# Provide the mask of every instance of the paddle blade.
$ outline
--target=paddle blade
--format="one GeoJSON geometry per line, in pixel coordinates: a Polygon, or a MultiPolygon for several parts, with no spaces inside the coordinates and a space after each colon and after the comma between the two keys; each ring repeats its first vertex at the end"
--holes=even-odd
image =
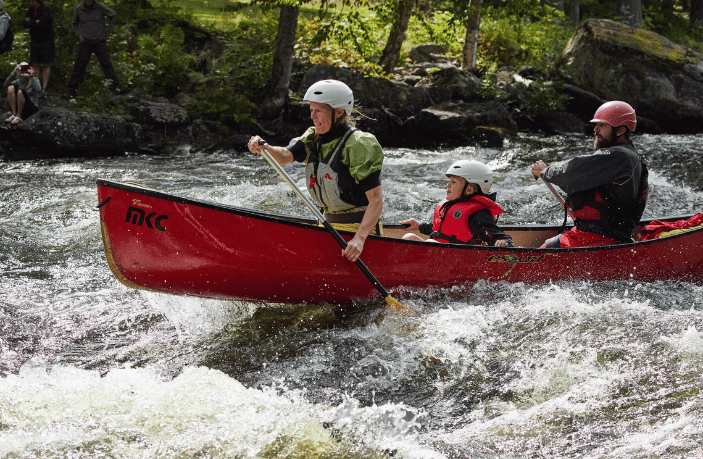
{"type": "Polygon", "coordinates": [[[415,315],[415,311],[400,302],[391,296],[389,294],[385,299],[387,304],[387,308],[396,312],[415,315]]]}

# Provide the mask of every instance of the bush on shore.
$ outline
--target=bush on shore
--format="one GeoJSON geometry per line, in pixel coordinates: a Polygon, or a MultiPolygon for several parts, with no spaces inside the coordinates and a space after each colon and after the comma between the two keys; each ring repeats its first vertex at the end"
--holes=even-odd
{"type": "MultiPolygon", "coordinates": [[[[227,0],[196,2],[182,0],[104,0],[105,4],[117,12],[117,25],[108,42],[123,91],[135,91],[139,96],[151,99],[180,97],[188,110],[195,115],[230,127],[250,122],[254,117],[256,103],[263,98],[272,62],[272,51],[277,29],[278,11],[246,2],[227,0]]],[[[503,66],[521,67],[527,65],[538,68],[547,78],[576,26],[562,14],[533,0],[511,2],[489,1],[482,12],[478,63],[485,85],[490,88],[493,73],[503,66]]],[[[375,6],[320,15],[317,9],[301,8],[295,52],[297,67],[304,69],[316,63],[328,63],[376,76],[384,76],[377,63],[390,29],[390,15],[383,2],[375,6]]],[[[461,20],[456,20],[441,2],[423,1],[411,21],[398,65],[402,66],[412,45],[428,42],[444,43],[449,57],[459,60],[464,32],[461,20]]],[[[67,98],[67,83],[71,75],[77,42],[71,26],[75,4],[48,0],[54,20],[56,54],[48,90],[51,95],[67,98]]],[[[677,9],[652,8],[645,9],[645,27],[703,53],[703,29],[689,26],[686,14],[677,9]]],[[[76,107],[81,110],[125,114],[123,108],[108,88],[96,59],[92,59],[78,93],[76,107]]],[[[18,62],[29,60],[29,36],[22,24],[27,6],[18,2],[5,2],[16,37],[12,50],[3,56],[0,69],[6,77],[18,62]]],[[[613,17],[614,13],[596,0],[581,0],[582,17],[613,17]]],[[[534,95],[530,105],[536,113],[554,108],[553,93],[542,87],[534,95]]]]}

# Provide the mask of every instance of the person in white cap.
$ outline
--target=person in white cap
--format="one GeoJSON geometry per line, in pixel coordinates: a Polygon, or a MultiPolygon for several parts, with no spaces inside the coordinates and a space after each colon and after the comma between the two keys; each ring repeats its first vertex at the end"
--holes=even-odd
{"type": "Polygon", "coordinates": [[[8,101],[11,109],[11,114],[5,121],[13,125],[19,123],[39,110],[34,101],[40,97],[42,90],[41,82],[34,74],[34,69],[26,62],[20,62],[8,76],[5,81],[5,86],[7,90],[8,101]]]}
{"type": "Polygon", "coordinates": [[[610,101],[598,108],[591,122],[595,124],[594,154],[573,157],[559,166],[547,166],[541,159],[532,166],[531,172],[535,178],[541,178],[558,186],[567,193],[567,209],[574,218],[574,228],[547,240],[542,247],[555,248],[583,247],[632,242],[634,229],[643,214],[648,196],[648,173],[646,165],[640,158],[630,138],[630,133],[635,131],[637,120],[634,108],[624,101],[610,101]]]}
{"type": "Polygon", "coordinates": [[[380,219],[383,206],[381,182],[381,171],[385,154],[374,135],[354,129],[350,118],[354,102],[353,92],[345,83],[335,80],[321,80],[310,86],[303,99],[310,104],[310,114],[313,124],[303,135],[292,140],[287,147],[272,146],[262,141],[261,136],[252,136],[248,143],[249,151],[258,154],[265,148],[280,165],[296,161],[306,163],[306,180],[309,192],[314,201],[323,209],[325,218],[336,228],[356,232],[341,254],[352,261],[356,261],[362,253],[365,241],[370,234],[383,234],[380,219]]]}

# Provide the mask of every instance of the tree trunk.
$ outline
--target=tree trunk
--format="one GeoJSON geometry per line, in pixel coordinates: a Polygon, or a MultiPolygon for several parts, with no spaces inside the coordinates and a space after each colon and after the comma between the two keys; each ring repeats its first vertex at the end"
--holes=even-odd
{"type": "Polygon", "coordinates": [[[632,27],[636,27],[643,21],[642,4],[642,0],[616,0],[616,13],[622,23],[626,24],[632,27]]]}
{"type": "Polygon", "coordinates": [[[579,23],[580,21],[580,0],[571,0],[570,13],[570,17],[572,22],[575,23],[579,23]]]}
{"type": "Polygon", "coordinates": [[[703,0],[690,0],[690,21],[691,25],[703,25],[703,0]]]}
{"type": "Polygon", "coordinates": [[[468,15],[466,21],[466,31],[463,49],[462,52],[462,70],[472,71],[477,69],[477,48],[479,36],[480,22],[480,16],[483,0],[470,0],[470,5],[473,9],[468,15]]]}
{"type": "Polygon", "coordinates": [[[540,0],[540,5],[543,6],[550,6],[555,9],[563,12],[565,11],[565,7],[564,0],[540,0]]]}
{"type": "Polygon", "coordinates": [[[278,28],[274,46],[273,62],[267,89],[267,96],[259,108],[260,116],[264,118],[274,118],[278,116],[284,107],[288,94],[290,83],[298,15],[299,11],[297,7],[283,5],[280,9],[278,28]]]}
{"type": "Polygon", "coordinates": [[[398,62],[402,46],[412,13],[416,5],[417,0],[398,0],[395,22],[392,26],[385,47],[379,60],[379,64],[386,73],[392,73],[398,62]]]}

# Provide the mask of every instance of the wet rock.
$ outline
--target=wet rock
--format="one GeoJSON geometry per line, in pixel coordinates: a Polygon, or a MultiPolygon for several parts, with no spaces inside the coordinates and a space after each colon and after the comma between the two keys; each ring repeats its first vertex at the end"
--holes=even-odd
{"type": "Polygon", "coordinates": [[[443,55],[446,53],[446,46],[441,44],[431,43],[425,43],[423,44],[415,45],[408,51],[408,58],[412,61],[416,63],[439,62],[448,60],[447,56],[443,55]]]}

